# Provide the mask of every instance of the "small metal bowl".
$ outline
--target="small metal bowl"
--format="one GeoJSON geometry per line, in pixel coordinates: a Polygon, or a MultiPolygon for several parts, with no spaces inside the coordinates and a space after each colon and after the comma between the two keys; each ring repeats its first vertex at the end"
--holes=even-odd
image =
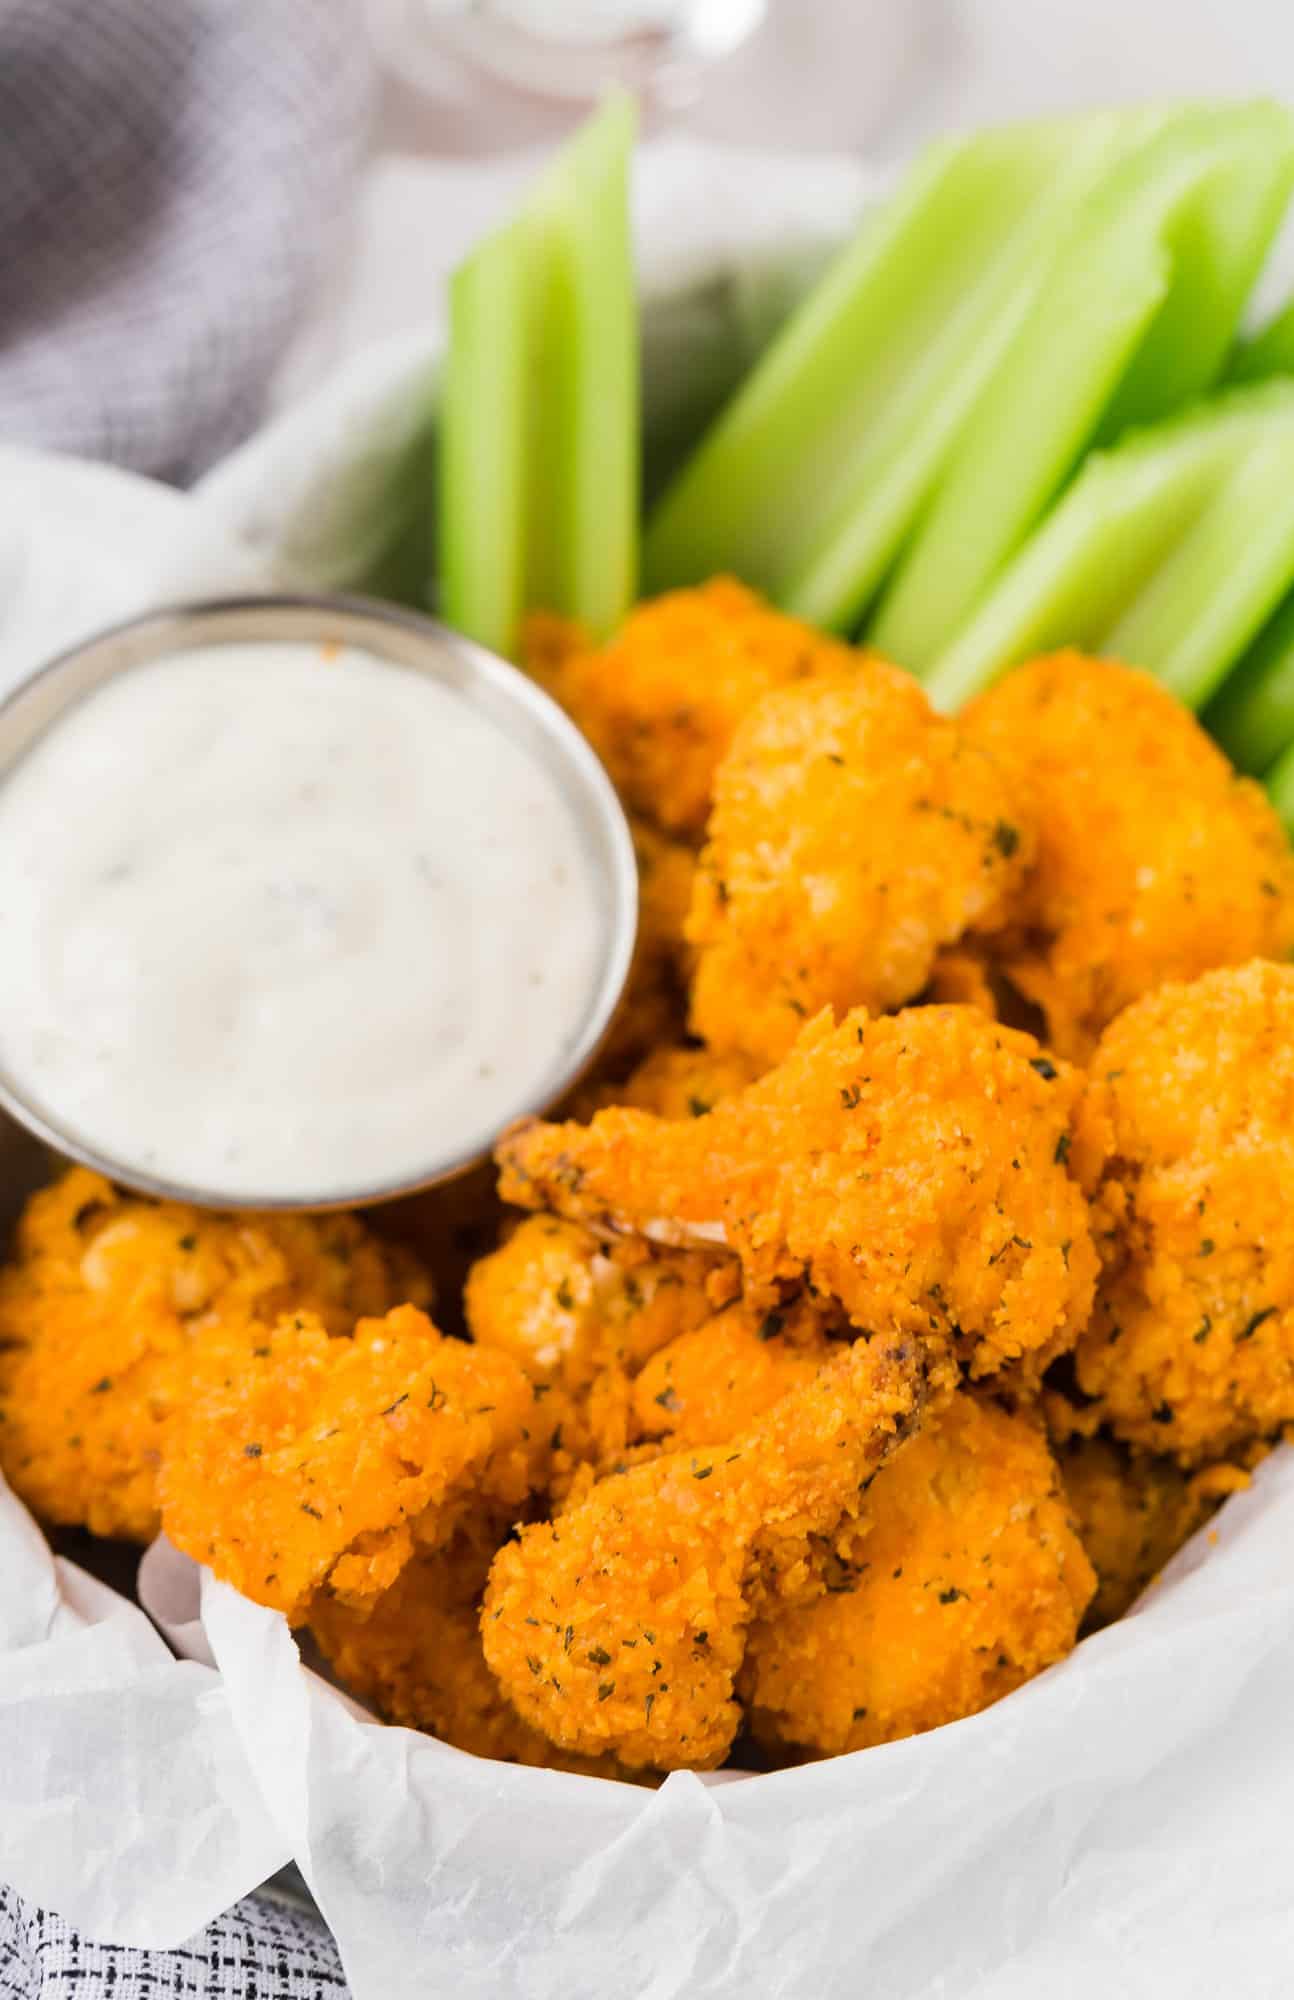
{"type": "MultiPolygon", "coordinates": [[[[637,871],[628,825],[602,764],[564,712],[525,675],[498,657],[428,617],[356,596],[275,595],[176,604],[114,626],[55,658],[0,702],[0,785],[39,737],[71,707],[111,678],[169,654],[214,645],[272,641],[359,647],[385,661],[423,672],[474,703],[492,723],[549,769],[575,812],[600,906],[603,946],[600,971],[568,1054],[504,1120],[547,1111],[585,1074],[605,1036],[625,986],[637,934],[637,871]]],[[[387,1183],[258,1199],[249,1191],[187,1185],[147,1174],[126,1161],[107,1156],[32,1102],[0,1060],[0,1108],[55,1151],[141,1193],[217,1209],[324,1210],[372,1205],[421,1191],[469,1170],[488,1155],[488,1145],[430,1157],[420,1172],[387,1183]]]]}

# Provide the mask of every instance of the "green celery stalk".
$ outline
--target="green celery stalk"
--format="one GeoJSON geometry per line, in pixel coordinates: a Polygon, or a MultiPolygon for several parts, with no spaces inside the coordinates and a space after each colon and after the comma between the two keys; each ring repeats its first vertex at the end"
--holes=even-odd
{"type": "Polygon", "coordinates": [[[1260,379],[1276,374],[1294,374],[1294,300],[1291,300],[1263,329],[1239,342],[1228,365],[1228,380],[1242,382],[1260,379]]]}
{"type": "Polygon", "coordinates": [[[637,316],[629,216],[628,172],[635,127],[633,102],[620,93],[610,98],[558,156],[515,221],[476,248],[451,279],[449,352],[442,412],[439,513],[440,603],[448,622],[499,651],[512,652],[523,612],[541,607],[579,620],[601,637],[623,617],[636,591],[639,430],[637,316]]]}
{"type": "Polygon", "coordinates": [[[1294,581],[1294,431],[1278,422],[1241,457],[1192,527],[1107,634],[1104,644],[1118,657],[1147,664],[1190,707],[1197,710],[1212,695],[1294,581]]]}
{"type": "Polygon", "coordinates": [[[1210,386],[1224,365],[1238,319],[1294,184],[1294,121],[1278,106],[1262,104],[1214,109],[1187,107],[1123,159],[1095,198],[994,372],[942,474],[935,499],[881,602],[867,637],[913,671],[924,672],[944,653],[1093,442],[1110,440],[1126,427],[1154,419],[1210,386]]]}
{"type": "Polygon", "coordinates": [[[1092,455],[1067,493],[1008,565],[971,620],[939,657],[924,684],[938,706],[955,708],[1013,664],[1035,653],[1068,644],[1129,659],[1158,673],[1186,699],[1198,703],[1217,685],[1294,579],[1294,382],[1274,381],[1224,393],[1180,417],[1132,436],[1115,448],[1092,455]]]}
{"type": "Polygon", "coordinates": [[[1265,780],[1266,788],[1288,831],[1294,838],[1294,745],[1286,750],[1269,771],[1265,780]]]}
{"type": "Polygon", "coordinates": [[[482,243],[452,277],[449,293],[449,344],[442,398],[439,447],[438,562],[441,613],[452,626],[498,652],[511,652],[525,605],[526,572],[527,348],[524,333],[528,320],[531,273],[527,223],[523,218],[482,243]]]}
{"type": "Polygon", "coordinates": [[[1294,598],[1281,607],[1204,712],[1203,720],[1238,768],[1257,775],[1265,771],[1294,739],[1294,598]]]}
{"type": "Polygon", "coordinates": [[[873,213],[774,342],[658,504],[648,524],[644,550],[646,584],[653,591],[732,570],[792,610],[825,626],[846,629],[861,614],[926,498],[954,437],[1035,295],[1057,240],[1112,158],[1162,113],[1135,113],[1009,127],[931,148],[880,212],[873,213]]]}

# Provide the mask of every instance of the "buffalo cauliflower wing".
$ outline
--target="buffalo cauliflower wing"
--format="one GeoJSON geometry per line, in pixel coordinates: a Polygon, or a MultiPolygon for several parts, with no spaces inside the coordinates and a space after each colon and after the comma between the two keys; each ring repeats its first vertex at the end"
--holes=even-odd
{"type": "Polygon", "coordinates": [[[539,679],[566,709],[600,755],[627,806],[662,829],[685,839],[699,839],[708,812],[714,772],[742,718],[764,693],[819,671],[858,664],[863,655],[770,607],[744,585],[724,577],[695,588],[679,590],[638,606],[605,647],[575,650],[548,627],[536,628],[528,654],[539,679]]]}
{"type": "Polygon", "coordinates": [[[971,1008],[922,1007],[875,1020],[853,1013],[837,1026],[825,1016],[806,1027],[792,1053],[770,1074],[686,1124],[623,1108],[602,1111],[588,1126],[523,1123],[505,1136],[498,1149],[505,1200],[562,1213],[603,1234],[627,1232],[664,1242],[726,1248],[740,1260],[747,1300],[768,1309],[806,1283],[861,1330],[890,1329],[950,1340],[976,1376],[1024,1361],[1032,1374],[1073,1343],[1090,1308],[1097,1265],[1082,1191],[1068,1172],[1072,1115],[1082,1079],[1022,1033],[1001,1027],[971,1008]]]}
{"type": "Polygon", "coordinates": [[[356,1319],[407,1301],[429,1303],[431,1287],[422,1265],[407,1252],[382,1242],[353,1216],[220,1215],[121,1194],[96,1174],[75,1168],[33,1197],[20,1221],[14,1255],[0,1274],[0,1466],[16,1492],[46,1521],[86,1525],[97,1534],[147,1542],[158,1529],[156,1485],[163,1429],[215,1351],[295,1309],[315,1314],[330,1335],[349,1333],[356,1319]]]}
{"type": "Polygon", "coordinates": [[[160,1488],[163,1527],[173,1543],[252,1599],[303,1623],[325,1589],[340,1601],[363,1606],[389,1588],[416,1551],[442,1547],[473,1514],[516,1511],[545,1477],[548,1433],[532,1382],[509,1355],[444,1337],[418,1309],[402,1306],[383,1318],[360,1321],[351,1339],[333,1340],[311,1314],[288,1315],[246,1347],[230,1349],[225,1366],[166,1427],[160,1488]]]}
{"type": "Polygon", "coordinates": [[[1070,1652],[1095,1584],[1093,1571],[1071,1522],[1055,1464],[1039,1424],[1028,1414],[1011,1414],[962,1391],[880,1470],[868,1490],[858,1533],[841,1555],[828,1593],[807,1606],[778,1612],[753,1629],[741,1682],[755,1739],[800,1755],[831,1755],[909,1736],[978,1712],[1070,1652]]]}
{"type": "Polygon", "coordinates": [[[961,719],[969,734],[1021,777],[1031,793],[1036,856],[1013,938],[1002,946],[1002,968],[1014,986],[1044,1013],[1050,1043],[1073,1060],[1085,1062],[1102,1030],[1124,1006],[1164,983],[1258,956],[1286,957],[1294,946],[1294,856],[1276,813],[1257,783],[1239,776],[1181,703],[1148,674],[1068,651],[1018,667],[968,706],[961,719]]]}
{"type": "Polygon", "coordinates": [[[925,989],[940,951],[969,931],[998,929],[1012,913],[1032,852],[1018,803],[1019,784],[954,722],[935,713],[914,679],[877,659],[767,695],[741,724],[716,776],[714,803],[687,930],[698,952],[690,1019],[694,1031],[715,1049],[736,1051],[767,1067],[788,1051],[804,1019],[828,1005],[839,1014],[857,1005],[879,1012],[901,1005],[925,989]]]}
{"type": "Polygon", "coordinates": [[[495,1558],[481,1616],[486,1659],[522,1718],[568,1752],[613,1756],[629,1768],[711,1768],[724,1760],[741,1717],[734,1694],[750,1621],[769,1607],[814,1595],[832,1538],[856,1513],[868,1483],[945,1383],[920,1342],[880,1336],[846,1345],[806,1385],[781,1399],[758,1425],[717,1447],[670,1453],[601,1481],[555,1522],[526,1527],[495,1558]]]}
{"type": "Polygon", "coordinates": [[[1128,1444],[1197,1466],[1294,1422],[1294,1234],[1289,1213],[1294,1182],[1294,967],[1258,962],[1208,973],[1190,985],[1167,985],[1122,1013],[1098,1043],[1073,1150],[1091,1189],[1095,1230],[1103,1264],[1093,1315],[1074,1353],[1078,1383],[1098,1418],[1128,1444]]]}

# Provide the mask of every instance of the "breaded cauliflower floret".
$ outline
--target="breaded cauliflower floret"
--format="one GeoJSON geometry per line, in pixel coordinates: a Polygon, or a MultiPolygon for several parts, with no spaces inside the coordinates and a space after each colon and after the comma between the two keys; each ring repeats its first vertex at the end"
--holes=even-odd
{"type": "Polygon", "coordinates": [[[1165,986],[1123,1013],[1100,1039],[1078,1121],[1073,1157],[1092,1189],[1094,1229],[1104,1264],[1092,1318],[1075,1351],[1076,1378],[1098,1415],[1123,1441],[1198,1466],[1294,1420],[1294,967],[1258,963],[1209,973],[1191,984],[1165,986]]]}
{"type": "Polygon", "coordinates": [[[741,724],[716,775],[714,803],[687,930],[699,953],[689,1023],[714,1048],[741,1051],[766,1066],[787,1052],[805,1018],[825,1007],[886,1011],[914,998],[927,985],[940,950],[970,931],[998,929],[1011,914],[1032,853],[1018,807],[1020,786],[957,723],[935,713],[914,679],[880,660],[870,660],[767,695],[741,724]]]}
{"type": "Polygon", "coordinates": [[[600,1482],[556,1523],[527,1527],[495,1557],[481,1619],[487,1661],[523,1718],[563,1747],[587,1755],[612,1754],[630,1768],[711,1768],[724,1760],[739,1722],[734,1690],[751,1619],[775,1604],[797,1602],[821,1589],[820,1562],[843,1523],[854,1519],[870,1479],[946,1384],[946,1372],[933,1383],[926,1349],[916,1341],[880,1337],[843,1346],[806,1386],[785,1397],[753,1428],[715,1448],[670,1453],[600,1482]]]}
{"type": "Polygon", "coordinates": [[[696,869],[693,850],[660,834],[642,820],[630,823],[640,883],[637,941],[624,993],[594,1071],[594,1078],[620,1078],[653,1047],[676,1038],[682,1030],[686,1009],[686,993],[694,955],[684,936],[696,869]]]}
{"type": "Polygon", "coordinates": [[[683,1120],[705,1116],[720,1101],[755,1080],[758,1070],[748,1059],[733,1053],[721,1054],[703,1046],[667,1045],[654,1049],[616,1092],[614,1101],[624,1106],[650,1111],[665,1119],[683,1120]]]}
{"type": "Polygon", "coordinates": [[[1096,1268],[1083,1193],[1067,1172],[1071,1118],[1082,1078],[1044,1054],[1030,1036],[998,1026],[971,1008],[922,1007],[875,1020],[853,1013],[835,1027],[827,1016],[807,1026],[794,1050],[773,1072],[695,1121],[669,1122],[635,1110],[604,1110],[587,1126],[522,1123],[500,1142],[501,1193],[520,1205],[554,1209],[602,1233],[628,1232],[667,1242],[726,1247],[740,1259],[747,1301],[767,1309],[807,1282],[863,1331],[892,1329],[949,1340],[977,1376],[1025,1361],[1025,1378],[1072,1344],[1090,1308],[1096,1268]]]}
{"type": "Polygon", "coordinates": [[[710,1317],[714,1309],[709,1283],[727,1261],[698,1251],[661,1249],[643,1243],[608,1247],[582,1226],[546,1213],[524,1219],[505,1244],[472,1267],[464,1296],[468,1326],[476,1343],[508,1352],[535,1381],[559,1383],[574,1393],[586,1387],[599,1372],[614,1365],[635,1372],[655,1351],[710,1317]]]}
{"type": "Polygon", "coordinates": [[[75,1168],[32,1198],[20,1223],[13,1258],[0,1274],[0,1465],[13,1488],[47,1521],[86,1525],[97,1534],[147,1542],[157,1530],[156,1482],[162,1431],[172,1411],[186,1400],[210,1350],[297,1309],[317,1315],[329,1334],[349,1333],[357,1317],[407,1301],[429,1303],[432,1289],[424,1269],[409,1253],[380,1241],[354,1216],[216,1215],[175,1203],[155,1203],[119,1193],[96,1174],[75,1168]]]}
{"type": "Polygon", "coordinates": [[[477,1511],[514,1511],[541,1482],[546,1471],[547,1431],[530,1380],[509,1356],[443,1337],[416,1308],[400,1307],[382,1319],[361,1320],[351,1340],[331,1340],[311,1315],[287,1316],[249,1348],[230,1352],[221,1379],[208,1382],[167,1428],[159,1487],[164,1530],[175,1544],[246,1595],[304,1623],[324,1588],[342,1601],[362,1606],[389,1588],[416,1550],[440,1548],[477,1511]]]}
{"type": "Polygon", "coordinates": [[[741,1683],[753,1735],[760,1741],[810,1755],[830,1755],[904,1738],[978,1712],[1071,1651],[1096,1578],[1071,1523],[1053,1458],[1037,1422],[961,1393],[894,1455],[868,1488],[860,1530],[844,1554],[831,1592],[804,1608],[781,1612],[753,1629],[741,1683]]]}
{"type": "Polygon", "coordinates": [[[712,778],[738,723],[764,693],[815,672],[859,663],[861,654],[777,611],[733,579],[719,578],[699,587],[673,592],[634,609],[617,635],[602,648],[574,652],[537,634],[529,649],[537,675],[567,710],[597,750],[627,805],[668,832],[687,838],[699,838],[709,809],[712,778]]]}
{"type": "Polygon", "coordinates": [[[1020,774],[1032,790],[1037,855],[1016,936],[1002,952],[1003,969],[1016,988],[1044,1012],[1050,1043],[1071,1059],[1085,1061],[1102,1030],[1123,1007],[1162,984],[1257,956],[1286,958],[1294,947],[1294,856],[1276,813],[1258,785],[1238,775],[1188,711],[1150,675],[1068,651],[1017,668],[967,707],[961,719],[969,734],[1020,774]]]}
{"type": "Polygon", "coordinates": [[[785,1394],[808,1383],[834,1350],[821,1316],[805,1300],[779,1310],[755,1312],[739,1301],[662,1348],[636,1377],[633,1395],[635,1430],[641,1438],[659,1438],[672,1448],[721,1443],[753,1424],[785,1394]]]}
{"type": "Polygon", "coordinates": [[[1095,1630],[1123,1616],[1181,1546],[1202,1526],[1228,1494],[1248,1485],[1248,1472],[1223,1462],[1188,1476],[1170,1460],[1128,1452],[1104,1437],[1075,1437],[1056,1448],[1062,1478],[1076,1527],[1098,1579],[1098,1588],[1085,1616],[1085,1629],[1095,1630]]]}
{"type": "Polygon", "coordinates": [[[474,1522],[443,1549],[415,1554],[388,1590],[362,1609],[346,1605],[325,1594],[315,1600],[309,1629],[324,1656],[345,1686],[390,1721],[424,1730],[473,1755],[528,1765],[574,1769],[585,1775],[617,1776],[616,1767],[562,1756],[548,1740],[521,1720],[486,1665],[480,1635],[480,1604],[492,1557],[503,1532],[485,1533],[487,1522],[474,1522]]]}

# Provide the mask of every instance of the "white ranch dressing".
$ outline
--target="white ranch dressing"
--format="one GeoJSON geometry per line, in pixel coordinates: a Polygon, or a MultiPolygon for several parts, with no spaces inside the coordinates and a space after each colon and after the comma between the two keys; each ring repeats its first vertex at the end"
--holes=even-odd
{"type": "Polygon", "coordinates": [[[142,1174],[247,1201],[319,1197],[413,1180],[433,1161],[484,1144],[556,1074],[583,1030],[604,958],[596,884],[575,816],[554,775],[467,697],[429,677],[358,650],[275,642],[194,648],[112,678],[53,725],[0,786],[0,1062],[18,1090],[58,1129],[142,1174]]]}

